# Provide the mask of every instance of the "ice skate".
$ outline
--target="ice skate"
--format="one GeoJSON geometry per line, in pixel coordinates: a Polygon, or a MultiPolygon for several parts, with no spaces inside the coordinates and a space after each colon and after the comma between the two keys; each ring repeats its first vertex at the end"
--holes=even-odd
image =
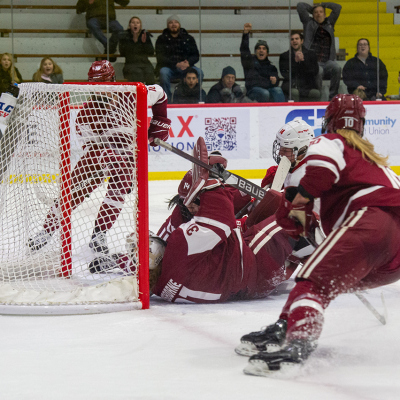
{"type": "Polygon", "coordinates": [[[122,255],[118,253],[117,254],[113,254],[110,256],[106,256],[100,255],[102,256],[97,257],[93,260],[91,262],[89,265],[89,269],[90,273],[94,274],[95,273],[105,273],[110,272],[116,268],[118,268],[118,258],[122,255]]]}
{"type": "Polygon", "coordinates": [[[89,246],[95,253],[109,254],[109,251],[107,243],[106,232],[100,231],[98,232],[93,232],[91,240],[89,244],[89,246]]]}
{"type": "Polygon", "coordinates": [[[251,356],[256,354],[261,351],[270,352],[275,352],[280,350],[286,336],[287,324],[287,320],[280,319],[273,324],[266,327],[260,331],[256,332],[252,332],[246,335],[242,336],[240,345],[235,348],[235,352],[240,355],[247,356],[251,356]]]}
{"type": "Polygon", "coordinates": [[[292,370],[294,366],[302,364],[309,356],[316,346],[316,342],[311,342],[304,339],[295,339],[286,344],[278,351],[271,353],[265,352],[261,352],[250,357],[248,366],[244,369],[244,373],[249,375],[264,376],[269,376],[273,373],[279,371],[284,372],[292,370]]]}
{"type": "Polygon", "coordinates": [[[27,245],[30,249],[32,251],[37,251],[39,250],[47,244],[50,240],[52,238],[53,232],[49,232],[44,229],[43,229],[34,236],[28,239],[27,245]]]}

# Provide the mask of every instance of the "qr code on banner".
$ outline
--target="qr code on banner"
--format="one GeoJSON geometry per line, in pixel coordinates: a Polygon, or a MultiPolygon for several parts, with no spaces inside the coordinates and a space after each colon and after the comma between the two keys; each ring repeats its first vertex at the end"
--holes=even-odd
{"type": "Polygon", "coordinates": [[[237,139],[236,135],[237,129],[237,121],[236,117],[216,117],[214,118],[205,118],[205,141],[207,146],[207,150],[210,151],[218,150],[223,151],[231,151],[237,149],[237,139]]]}

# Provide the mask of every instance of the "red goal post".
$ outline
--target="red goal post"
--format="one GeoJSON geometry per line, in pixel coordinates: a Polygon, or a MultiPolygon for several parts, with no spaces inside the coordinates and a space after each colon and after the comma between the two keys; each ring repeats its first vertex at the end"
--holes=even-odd
{"type": "Polygon", "coordinates": [[[1,140],[0,234],[3,239],[0,245],[0,313],[13,314],[65,314],[106,312],[149,307],[148,261],[149,257],[148,224],[148,151],[147,128],[147,89],[142,83],[106,83],[81,82],[62,85],[50,85],[39,83],[20,84],[20,97],[6,131],[1,140]],[[93,262],[99,255],[91,245],[96,226],[106,226],[107,251],[105,268],[93,271],[93,262]],[[119,263],[119,257],[133,249],[130,268],[119,263]],[[126,246],[129,235],[131,248],[126,246]]]}

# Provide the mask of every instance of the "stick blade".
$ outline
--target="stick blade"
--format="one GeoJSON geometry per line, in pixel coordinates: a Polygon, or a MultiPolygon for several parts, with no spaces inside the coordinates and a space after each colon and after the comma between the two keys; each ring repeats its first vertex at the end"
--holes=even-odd
{"type": "Polygon", "coordinates": [[[284,155],[281,159],[277,170],[272,184],[271,189],[277,191],[281,191],[285,180],[289,172],[290,166],[291,168],[291,163],[289,159],[286,157],[284,155]]]}

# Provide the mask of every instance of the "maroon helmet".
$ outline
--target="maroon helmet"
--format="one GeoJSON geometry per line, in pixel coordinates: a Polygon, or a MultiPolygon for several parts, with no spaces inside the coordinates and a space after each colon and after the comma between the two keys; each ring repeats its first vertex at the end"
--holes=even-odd
{"type": "Polygon", "coordinates": [[[356,131],[362,138],[364,129],[366,111],[363,105],[363,101],[357,95],[349,94],[337,94],[331,101],[326,109],[322,129],[322,133],[333,133],[340,129],[350,129],[356,131]]]}
{"type": "Polygon", "coordinates": [[[185,175],[179,185],[178,190],[179,197],[183,199],[187,196],[192,185],[192,170],[189,170],[185,175]]]}
{"type": "Polygon", "coordinates": [[[116,81],[115,71],[111,63],[105,59],[101,61],[97,61],[93,62],[88,72],[88,82],[112,82],[116,81]]]}

